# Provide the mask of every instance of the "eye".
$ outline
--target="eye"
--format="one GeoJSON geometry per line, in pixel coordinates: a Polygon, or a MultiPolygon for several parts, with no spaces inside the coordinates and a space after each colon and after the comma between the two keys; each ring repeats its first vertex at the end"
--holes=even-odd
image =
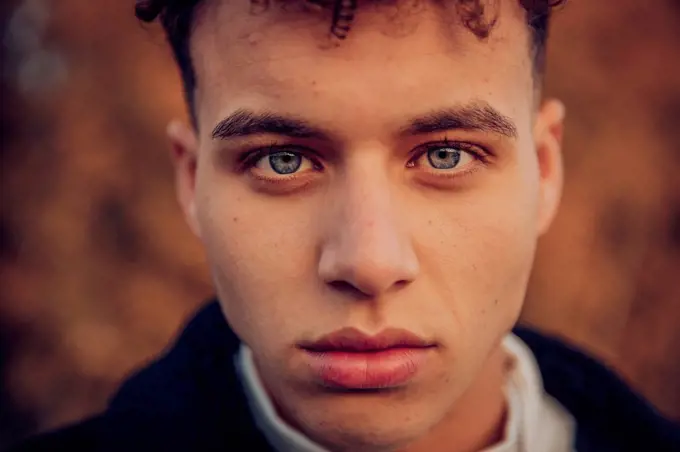
{"type": "Polygon", "coordinates": [[[474,159],[474,155],[470,152],[455,146],[448,145],[446,146],[440,146],[429,148],[425,154],[427,158],[429,165],[438,170],[449,170],[466,164],[474,159]]]}
{"type": "Polygon", "coordinates": [[[300,167],[302,163],[302,157],[298,154],[290,152],[279,152],[268,155],[268,162],[271,168],[278,174],[290,174],[296,172],[300,167]]]}
{"type": "Polygon", "coordinates": [[[254,166],[263,172],[273,171],[277,175],[288,175],[293,174],[303,169],[308,169],[312,167],[312,163],[305,157],[299,153],[288,151],[277,151],[261,157],[254,166]]]}

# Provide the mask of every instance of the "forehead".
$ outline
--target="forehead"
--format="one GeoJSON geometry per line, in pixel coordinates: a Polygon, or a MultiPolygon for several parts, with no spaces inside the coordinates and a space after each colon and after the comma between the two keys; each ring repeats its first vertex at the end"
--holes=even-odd
{"type": "Polygon", "coordinates": [[[197,12],[191,42],[191,53],[197,78],[196,105],[199,123],[211,126],[222,117],[240,108],[277,110],[302,116],[314,115],[317,120],[338,123],[344,112],[352,112],[356,118],[366,113],[377,121],[397,121],[400,115],[477,100],[487,102],[511,117],[531,107],[533,90],[532,67],[529,49],[529,32],[522,7],[514,0],[498,0],[486,14],[498,18],[488,38],[480,39],[462,23],[454,0],[434,3],[427,0],[398,0],[388,3],[364,3],[359,7],[347,39],[336,44],[329,39],[330,12],[312,10],[300,2],[272,2],[267,10],[255,14],[250,0],[207,0],[197,12]]]}

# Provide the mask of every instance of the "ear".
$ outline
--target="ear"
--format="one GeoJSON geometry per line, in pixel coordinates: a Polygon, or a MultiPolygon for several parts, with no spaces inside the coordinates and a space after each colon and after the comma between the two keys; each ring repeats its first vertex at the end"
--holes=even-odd
{"type": "Polygon", "coordinates": [[[167,127],[167,134],[171,143],[171,157],[175,168],[176,190],[178,200],[183,211],[187,222],[190,228],[195,235],[200,238],[200,230],[197,218],[195,200],[195,188],[198,154],[198,141],[195,131],[184,123],[177,120],[172,120],[167,127]]]}
{"type": "Polygon", "coordinates": [[[541,235],[546,232],[553,220],[560,202],[563,184],[562,138],[565,113],[565,107],[559,100],[550,99],[543,102],[540,108],[535,122],[534,137],[540,174],[539,187],[540,192],[537,229],[541,235]]]}

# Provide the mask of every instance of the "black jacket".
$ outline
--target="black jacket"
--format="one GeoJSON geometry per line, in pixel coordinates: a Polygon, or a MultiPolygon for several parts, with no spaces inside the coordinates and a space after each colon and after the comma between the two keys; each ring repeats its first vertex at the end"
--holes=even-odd
{"type": "MultiPolygon", "coordinates": [[[[40,450],[147,451],[271,451],[260,431],[256,429],[234,367],[234,356],[239,347],[239,340],[229,328],[216,302],[211,302],[190,322],[173,347],[163,356],[125,382],[104,413],[76,425],[33,438],[17,447],[16,451],[40,450]]],[[[615,374],[584,354],[530,330],[517,328],[514,332],[533,350],[540,369],[546,391],[559,401],[573,416],[577,422],[576,451],[583,452],[633,451],[640,452],[680,451],[680,428],[662,417],[646,402],[625,385],[615,374]]]]}

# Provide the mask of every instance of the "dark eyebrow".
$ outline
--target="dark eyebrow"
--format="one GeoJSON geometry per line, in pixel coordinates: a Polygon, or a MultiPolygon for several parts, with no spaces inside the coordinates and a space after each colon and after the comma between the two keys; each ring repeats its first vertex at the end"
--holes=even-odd
{"type": "Polygon", "coordinates": [[[517,128],[511,119],[502,114],[485,102],[476,102],[458,107],[453,107],[435,111],[413,119],[408,126],[403,129],[402,133],[414,135],[458,129],[465,130],[497,133],[512,138],[517,138],[517,128]]]}
{"type": "Polygon", "coordinates": [[[312,138],[327,139],[327,134],[321,130],[312,126],[308,123],[299,119],[287,117],[269,112],[255,112],[243,109],[239,109],[218,123],[212,131],[212,139],[227,139],[233,137],[239,137],[251,135],[266,134],[282,135],[297,138],[312,138]]]}

